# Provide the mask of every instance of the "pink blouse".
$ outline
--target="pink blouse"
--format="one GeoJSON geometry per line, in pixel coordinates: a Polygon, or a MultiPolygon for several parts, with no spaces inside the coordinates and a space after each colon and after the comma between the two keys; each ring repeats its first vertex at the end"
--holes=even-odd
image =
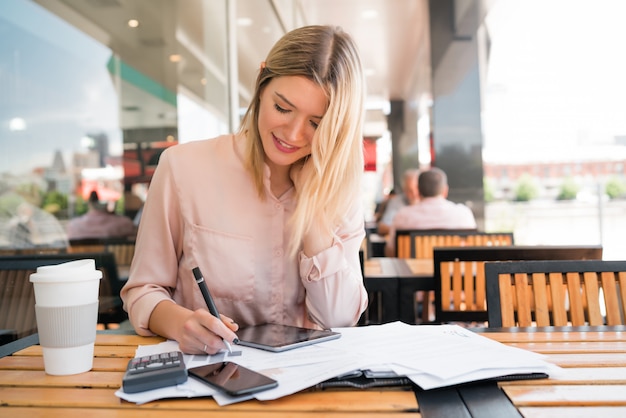
{"type": "Polygon", "coordinates": [[[287,222],[295,207],[295,193],[293,188],[278,199],[271,194],[269,184],[269,167],[265,167],[266,199],[260,199],[249,174],[244,167],[242,156],[243,143],[231,135],[208,140],[186,143],[169,148],[161,155],[158,167],[152,180],[139,227],[134,258],[130,269],[129,280],[120,293],[132,324],[139,335],[152,335],[148,328],[150,314],[160,301],[169,300],[193,310],[207,307],[191,271],[195,266],[200,267],[220,313],[230,317],[241,326],[271,322],[292,325],[325,328],[354,325],[367,305],[367,294],[363,285],[358,252],[365,233],[362,208],[357,201],[342,225],[337,228],[332,246],[309,259],[301,251],[297,260],[287,256],[287,245],[290,234],[287,222]]]}

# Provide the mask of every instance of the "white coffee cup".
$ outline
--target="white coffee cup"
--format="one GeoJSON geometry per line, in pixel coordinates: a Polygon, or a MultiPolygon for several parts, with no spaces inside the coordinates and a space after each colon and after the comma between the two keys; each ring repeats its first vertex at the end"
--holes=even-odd
{"type": "Polygon", "coordinates": [[[99,285],[103,273],[96,269],[94,259],[83,259],[55,265],[41,266],[29,277],[34,287],[36,315],[40,344],[42,346],[45,372],[52,375],[65,375],[82,373],[90,370],[93,366],[93,356],[97,322],[99,285]]]}

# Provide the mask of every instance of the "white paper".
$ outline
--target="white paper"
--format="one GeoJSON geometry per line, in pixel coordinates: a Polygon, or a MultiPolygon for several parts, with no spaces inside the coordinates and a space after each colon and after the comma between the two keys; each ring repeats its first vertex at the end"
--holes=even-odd
{"type": "MultiPolygon", "coordinates": [[[[190,377],[185,384],[136,394],[126,394],[120,389],[115,393],[119,397],[132,402],[143,403],[158,399],[176,397],[213,396],[220,406],[253,398],[261,400],[277,399],[314,386],[326,380],[352,371],[371,369],[379,373],[387,370],[408,378],[425,390],[511,374],[538,373],[556,373],[560,368],[545,361],[545,356],[502,344],[456,325],[410,325],[398,322],[388,324],[334,329],[342,334],[341,338],[277,353],[242,346],[236,346],[241,356],[229,356],[223,352],[213,355],[184,355],[186,368],[228,360],[270,376],[280,383],[276,388],[237,398],[229,397],[190,377]]],[[[136,356],[141,356],[179,350],[178,344],[173,340],[155,345],[138,347],[136,356]]]]}

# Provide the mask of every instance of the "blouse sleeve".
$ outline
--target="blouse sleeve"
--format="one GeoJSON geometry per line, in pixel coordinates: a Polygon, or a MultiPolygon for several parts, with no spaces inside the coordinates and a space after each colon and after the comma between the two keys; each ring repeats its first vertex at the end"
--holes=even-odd
{"type": "Polygon", "coordinates": [[[172,294],[177,285],[178,267],[178,260],[181,250],[182,220],[180,204],[171,170],[167,150],[162,155],[154,175],[152,179],[142,215],[136,242],[135,254],[130,268],[129,279],[122,290],[121,295],[124,302],[124,309],[128,312],[130,321],[137,333],[141,335],[153,335],[148,326],[151,313],[158,303],[165,300],[173,301],[172,294]]]}
{"type": "Polygon", "coordinates": [[[312,320],[324,328],[351,326],[356,324],[360,316],[367,306],[367,293],[363,284],[359,253],[365,234],[363,213],[360,205],[355,205],[351,215],[337,231],[331,247],[312,257],[308,257],[301,251],[300,256],[300,276],[306,291],[306,306],[312,320]]]}

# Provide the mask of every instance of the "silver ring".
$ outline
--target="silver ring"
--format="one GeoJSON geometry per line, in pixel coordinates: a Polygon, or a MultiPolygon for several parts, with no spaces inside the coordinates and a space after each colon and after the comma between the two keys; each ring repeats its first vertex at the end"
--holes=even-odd
{"type": "Polygon", "coordinates": [[[207,346],[205,343],[203,350],[206,354],[207,351],[207,346]]]}

